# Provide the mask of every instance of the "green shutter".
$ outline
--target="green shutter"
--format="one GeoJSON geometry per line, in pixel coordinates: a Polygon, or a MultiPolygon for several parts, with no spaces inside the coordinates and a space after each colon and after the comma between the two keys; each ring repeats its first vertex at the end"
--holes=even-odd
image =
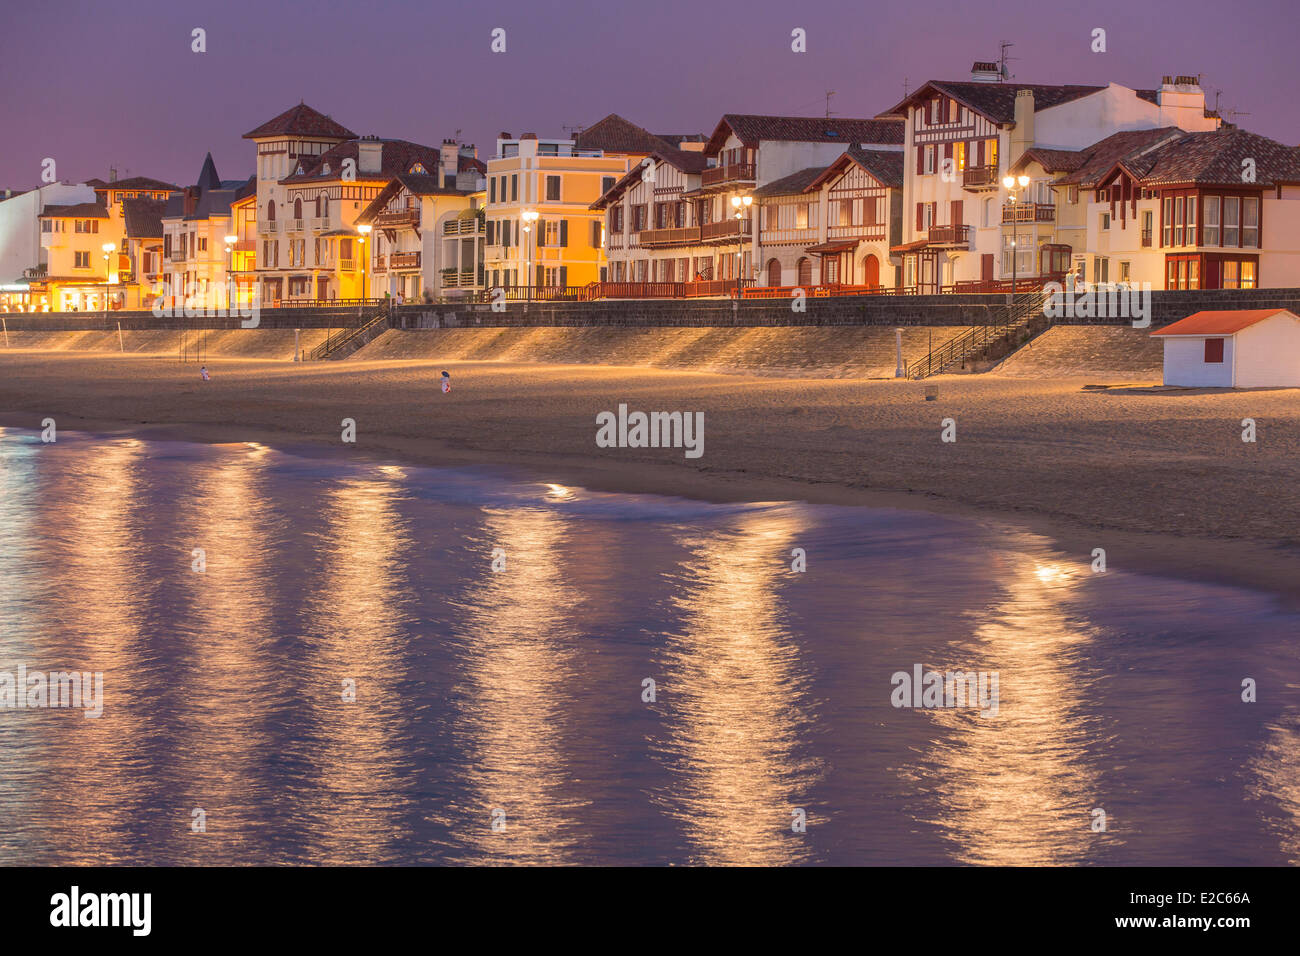
{"type": "Polygon", "coordinates": [[[560,219],[560,247],[567,247],[567,219],[560,219]]]}

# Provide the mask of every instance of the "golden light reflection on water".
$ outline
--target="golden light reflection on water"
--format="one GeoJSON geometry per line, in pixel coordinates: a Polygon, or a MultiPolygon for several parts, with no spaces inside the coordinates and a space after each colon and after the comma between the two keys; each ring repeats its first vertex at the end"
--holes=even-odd
{"type": "Polygon", "coordinates": [[[583,840],[582,808],[588,803],[565,794],[570,775],[565,755],[581,743],[568,738],[564,702],[577,684],[570,615],[576,596],[564,578],[565,518],[553,512],[522,508],[504,512],[488,512],[481,537],[489,549],[501,546],[505,553],[505,571],[488,572],[488,554],[484,554],[484,576],[464,611],[464,715],[462,726],[470,753],[467,769],[468,804],[453,816],[440,817],[469,847],[471,860],[552,865],[571,861],[574,848],[583,840]],[[504,811],[504,830],[491,830],[492,812],[504,811]]]}
{"type": "Polygon", "coordinates": [[[372,863],[384,858],[387,847],[409,835],[400,818],[410,804],[408,777],[401,772],[399,742],[406,736],[404,711],[408,702],[400,699],[401,658],[407,638],[402,579],[410,539],[396,507],[401,499],[400,487],[388,480],[355,479],[342,482],[319,504],[326,529],[322,545],[325,564],[319,586],[310,598],[310,679],[304,693],[310,702],[315,739],[307,756],[317,767],[318,784],[305,819],[314,859],[329,865],[372,863]],[[344,701],[344,681],[355,681],[355,702],[344,701]]]}
{"type": "MultiPolygon", "coordinates": [[[[1267,738],[1249,765],[1254,779],[1249,789],[1251,797],[1275,805],[1277,809],[1265,811],[1263,816],[1270,829],[1276,834],[1281,852],[1290,865],[1300,865],[1300,712],[1293,706],[1266,727],[1267,738]]],[[[1300,699],[1300,685],[1290,684],[1285,688],[1291,700],[1300,699]]]]}
{"type": "Polygon", "coordinates": [[[186,734],[174,757],[184,794],[177,794],[177,806],[185,811],[177,828],[177,847],[200,863],[213,846],[246,848],[257,824],[255,795],[261,788],[259,763],[266,758],[268,745],[264,722],[274,688],[271,579],[273,571],[264,544],[271,536],[272,517],[261,475],[267,450],[251,442],[246,454],[224,458],[216,465],[199,465],[196,483],[179,501],[180,536],[177,545],[177,576],[189,602],[189,646],[176,649],[186,656],[186,703],[194,713],[182,726],[186,734]],[[192,808],[202,808],[207,815],[207,835],[196,840],[186,825],[192,808]],[[203,550],[204,571],[194,571],[194,548],[203,550]]]}
{"type": "Polygon", "coordinates": [[[41,609],[43,632],[60,635],[71,659],[53,659],[47,649],[34,650],[28,666],[51,670],[69,668],[104,672],[104,713],[93,720],[73,711],[26,712],[31,732],[48,737],[40,751],[50,762],[32,777],[48,790],[32,794],[42,802],[38,810],[62,836],[60,862],[70,866],[117,862],[130,841],[135,823],[132,810],[148,782],[131,764],[150,728],[143,726],[131,699],[131,688],[140,683],[145,666],[139,597],[147,587],[138,569],[137,533],[132,526],[132,508],[140,492],[141,442],[116,441],[99,445],[91,455],[60,448],[70,467],[48,486],[42,500],[41,527],[45,534],[57,537],[64,560],[54,566],[56,578],[41,609]],[[87,755],[96,755],[93,764],[87,764],[87,755]]]}
{"type": "Polygon", "coordinates": [[[820,770],[814,761],[801,755],[808,727],[807,680],[797,645],[785,626],[780,595],[792,543],[806,526],[789,512],[762,512],[744,516],[733,529],[683,541],[691,553],[676,603],[684,616],[682,633],[667,636],[659,696],[667,712],[667,738],[662,744],[673,780],[657,797],[679,824],[695,851],[692,862],[731,865],[799,863],[811,858],[805,837],[792,833],[793,809],[801,807],[820,770]]]}
{"type": "Polygon", "coordinates": [[[918,788],[938,802],[938,812],[927,809],[919,815],[940,827],[959,862],[1002,865],[1045,865],[1077,863],[1120,839],[1113,832],[1093,833],[1090,810],[1104,804],[1098,795],[1099,768],[1094,763],[1101,741],[1086,721],[1088,690],[1078,667],[1091,642],[1091,634],[1071,623],[1062,605],[1080,579],[1080,572],[1068,566],[1009,553],[997,573],[1010,579],[1005,599],[980,614],[973,641],[952,645],[949,659],[917,662],[934,671],[997,671],[999,675],[999,712],[986,718],[973,709],[925,709],[920,712],[948,733],[926,750],[925,768],[915,773],[918,788]]]}

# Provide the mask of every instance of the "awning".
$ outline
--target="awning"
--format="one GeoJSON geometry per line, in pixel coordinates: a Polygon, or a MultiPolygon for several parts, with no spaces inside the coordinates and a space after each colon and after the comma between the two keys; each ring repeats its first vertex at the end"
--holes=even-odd
{"type": "Polygon", "coordinates": [[[924,248],[929,245],[929,239],[923,239],[899,245],[893,246],[890,249],[891,254],[904,253],[917,251],[924,248]]]}
{"type": "Polygon", "coordinates": [[[806,251],[810,253],[821,254],[837,253],[852,250],[858,245],[859,240],[855,239],[843,240],[830,241],[813,246],[807,247],[806,251]]]}

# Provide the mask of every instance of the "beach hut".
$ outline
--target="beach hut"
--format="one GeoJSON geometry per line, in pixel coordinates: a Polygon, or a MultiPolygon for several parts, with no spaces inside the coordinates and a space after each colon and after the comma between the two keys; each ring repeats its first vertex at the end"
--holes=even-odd
{"type": "Polygon", "coordinates": [[[1166,385],[1197,387],[1300,387],[1300,317],[1284,308],[1223,311],[1200,311],[1150,334],[1163,338],[1163,380],[1166,385]]]}

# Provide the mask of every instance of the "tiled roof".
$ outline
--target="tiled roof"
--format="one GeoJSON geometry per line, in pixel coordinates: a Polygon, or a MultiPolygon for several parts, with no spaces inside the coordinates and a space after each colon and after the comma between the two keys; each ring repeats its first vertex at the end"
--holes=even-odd
{"type": "Polygon", "coordinates": [[[575,136],[575,148],[586,150],[602,150],[606,152],[643,154],[649,155],[666,148],[677,149],[677,141],[667,141],[618,115],[612,113],[575,136]]]}
{"type": "Polygon", "coordinates": [[[1084,150],[1071,150],[1034,147],[1027,150],[1013,166],[1012,171],[1022,168],[1031,161],[1036,161],[1049,173],[1063,172],[1067,173],[1077,170],[1088,157],[1084,150]]]}
{"type": "Polygon", "coordinates": [[[487,168],[486,163],[476,157],[463,155],[458,155],[458,172],[464,172],[472,170],[480,173],[486,176],[487,168]]]}
{"type": "Polygon", "coordinates": [[[90,180],[87,184],[91,185],[99,192],[114,190],[143,191],[175,191],[181,188],[176,185],[147,177],[139,176],[110,182],[104,182],[100,180],[90,180]]]}
{"type": "Polygon", "coordinates": [[[1147,186],[1187,183],[1202,185],[1271,186],[1279,182],[1300,183],[1300,151],[1260,135],[1234,128],[1187,134],[1148,155],[1140,173],[1142,184],[1147,186]],[[1242,179],[1247,160],[1253,161],[1254,179],[1249,182],[1242,179]]]}
{"type": "Polygon", "coordinates": [[[1161,329],[1151,332],[1151,336],[1206,335],[1232,335],[1248,327],[1277,315],[1285,315],[1300,321],[1300,317],[1286,309],[1273,309],[1216,311],[1200,311],[1161,329]]]}
{"type": "Polygon", "coordinates": [[[357,135],[328,117],[301,102],[244,135],[243,138],[259,138],[280,135],[297,135],[341,139],[353,139],[357,135]]]}
{"type": "MultiPolygon", "coordinates": [[[[657,161],[663,161],[688,174],[700,174],[707,166],[707,159],[700,153],[671,149],[657,151],[650,158],[657,161]]],[[[616,182],[608,191],[588,207],[592,209],[604,209],[609,201],[616,198],[641,179],[644,166],[638,162],[633,168],[616,182]]]]}
{"type": "Polygon", "coordinates": [[[850,162],[855,163],[867,171],[883,185],[894,188],[901,188],[903,184],[904,166],[903,153],[896,151],[863,149],[854,145],[823,170],[808,186],[809,190],[817,188],[846,169],[850,162]]]}
{"type": "Polygon", "coordinates": [[[437,195],[466,197],[474,194],[477,190],[463,190],[442,185],[437,176],[418,174],[402,174],[393,178],[362,211],[355,222],[366,224],[383,211],[392,198],[404,188],[414,195],[420,196],[437,195]]]}
{"type": "Polygon", "coordinates": [[[1078,151],[1084,158],[1074,170],[1057,180],[1058,185],[1077,185],[1083,188],[1093,188],[1120,162],[1127,164],[1135,162],[1161,144],[1175,141],[1183,135],[1177,127],[1163,127],[1153,129],[1124,131],[1114,134],[1078,151]]]}
{"type": "Polygon", "coordinates": [[[131,239],[163,238],[162,215],[167,204],[166,200],[153,200],[141,198],[123,200],[123,207],[126,236],[131,239]]]}
{"type": "Polygon", "coordinates": [[[1003,83],[986,83],[966,81],[928,81],[887,113],[893,115],[904,116],[911,105],[935,92],[943,93],[997,123],[1009,123],[1014,121],[1014,109],[1018,90],[1031,90],[1034,94],[1035,112],[1063,104],[1105,89],[1101,86],[1024,84],[1015,82],[1003,83]]]}
{"type": "Polygon", "coordinates": [[[826,142],[842,143],[847,147],[854,144],[887,145],[901,145],[904,140],[904,124],[896,119],[863,119],[808,117],[790,117],[743,114],[726,114],[720,121],[704,150],[705,154],[716,154],[723,146],[730,131],[748,147],[757,146],[760,141],[826,142]]]}
{"type": "MultiPolygon", "coordinates": [[[[417,144],[402,140],[387,139],[377,141],[383,145],[380,158],[381,170],[376,173],[363,173],[358,162],[356,168],[357,179],[390,179],[409,172],[416,163],[422,164],[431,175],[441,167],[441,153],[439,148],[417,144]]],[[[358,144],[363,141],[354,139],[339,144],[317,157],[300,157],[299,168],[304,169],[302,174],[293,174],[280,182],[287,184],[299,184],[340,178],[344,159],[350,159],[356,162],[358,158],[358,144]],[[328,173],[322,172],[326,166],[330,167],[328,173]]]]}
{"type": "Polygon", "coordinates": [[[106,206],[96,203],[82,203],[78,204],[48,204],[41,213],[41,218],[53,218],[108,219],[106,206]]]}
{"type": "Polygon", "coordinates": [[[816,166],[806,168],[766,184],[754,190],[754,199],[793,195],[805,192],[808,186],[817,179],[827,168],[823,166],[816,166]]]}

